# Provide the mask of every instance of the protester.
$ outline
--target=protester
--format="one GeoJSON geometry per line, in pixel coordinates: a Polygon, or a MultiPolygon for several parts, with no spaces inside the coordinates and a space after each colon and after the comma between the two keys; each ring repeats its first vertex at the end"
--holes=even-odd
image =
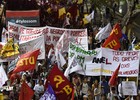
{"type": "Polygon", "coordinates": [[[105,77],[102,77],[102,81],[100,83],[102,87],[103,85],[103,91],[104,89],[103,93],[104,92],[103,94],[107,95],[109,92],[109,87],[108,82],[107,82],[105,77]]]}
{"type": "Polygon", "coordinates": [[[83,100],[88,100],[88,96],[87,95],[83,95],[83,100]]]}
{"type": "Polygon", "coordinates": [[[94,99],[96,100],[100,100],[101,98],[101,86],[99,85],[95,85],[94,90],[94,99]]]}
{"type": "Polygon", "coordinates": [[[120,82],[118,86],[118,88],[119,96],[121,100],[125,100],[125,95],[124,97],[122,90],[123,92],[122,87],[122,82],[120,82]]]}
{"type": "Polygon", "coordinates": [[[76,91],[76,92],[78,96],[79,99],[80,97],[81,85],[82,84],[81,79],[78,75],[75,74],[72,78],[72,82],[76,91]]]}
{"type": "MultiPolygon", "coordinates": [[[[111,10],[109,7],[105,7],[105,17],[103,13],[102,19],[104,19],[103,23],[97,23],[97,14],[96,4],[91,4],[91,12],[95,11],[95,15],[92,19],[84,20],[84,4],[86,0],[56,0],[22,0],[20,3],[20,0],[16,0],[12,1],[8,0],[7,3],[7,10],[31,10],[40,9],[40,16],[39,20],[41,21],[39,26],[41,28],[35,31],[37,35],[43,27],[41,26],[49,26],[43,30],[43,34],[45,34],[45,38],[50,39],[51,42],[45,41],[46,45],[45,46],[44,54],[46,58],[43,60],[39,59],[40,54],[38,57],[37,64],[35,60],[32,56],[27,57],[23,57],[23,58],[19,63],[21,70],[24,66],[21,65],[28,65],[28,59],[30,64],[29,69],[33,64],[37,65],[31,71],[30,69],[25,70],[25,69],[17,73],[13,73],[13,81],[11,77],[11,86],[14,89],[9,91],[5,90],[4,89],[3,93],[7,99],[12,100],[17,100],[19,95],[20,89],[23,82],[25,81],[30,88],[34,91],[34,96],[33,100],[39,100],[43,94],[46,96],[46,94],[49,94],[48,99],[53,100],[56,100],[49,96],[53,94],[54,98],[59,95],[59,98],[63,98],[65,93],[65,97],[69,96],[68,98],[70,99],[74,88],[75,95],[76,100],[132,100],[131,95],[125,98],[122,91],[122,83],[121,83],[115,87],[111,87],[110,92],[109,89],[107,76],[102,77],[102,80],[98,81],[100,75],[90,76],[86,75],[86,65],[84,70],[84,64],[89,65],[85,62],[80,64],[79,63],[81,59],[74,53],[73,54],[75,57],[75,63],[74,60],[70,66],[68,63],[71,52],[67,50],[67,47],[60,47],[60,52],[66,61],[66,63],[63,67],[62,65],[63,71],[59,71],[62,75],[56,74],[57,73],[56,69],[52,74],[50,77],[50,71],[54,68],[55,64],[59,69],[60,67],[56,58],[57,54],[55,51],[57,48],[56,44],[58,42],[60,37],[57,35],[61,35],[61,30],[62,33],[69,32],[70,38],[71,43],[75,39],[77,43],[76,45],[81,46],[80,42],[88,45],[88,49],[91,50],[98,49],[102,47],[108,47],[108,44],[113,41],[106,42],[108,43],[104,46],[103,46],[107,39],[113,35],[107,34],[110,35],[102,40],[96,40],[95,37],[98,32],[99,32],[101,25],[105,26],[110,21],[113,27],[111,10]],[[69,69],[79,67],[77,72],[69,73],[68,81],[66,77],[62,77],[62,76],[63,74],[69,65],[69,69]],[[52,86],[52,91],[54,88],[54,92],[48,90],[46,91],[49,82],[48,77],[53,81],[52,86]],[[63,15],[59,16],[59,11],[63,6],[65,10],[63,15]],[[50,58],[48,55],[50,48],[53,49],[53,54],[50,54],[50,58]],[[85,37],[79,38],[78,34],[84,36],[87,30],[87,34],[85,37]],[[82,67],[82,71],[85,71],[84,74],[78,70],[82,67]],[[92,78],[95,79],[92,85],[91,84],[92,78]],[[56,43],[51,43],[52,41],[53,39],[56,43]],[[73,31],[67,30],[73,28],[73,31]],[[60,28],[58,31],[54,29],[60,28]],[[74,30],[78,28],[78,32],[74,30]],[[19,75],[18,78],[14,75],[19,75]],[[55,74],[54,78],[51,77],[55,74]],[[118,86],[118,95],[117,92],[117,88],[118,86]],[[93,18],[96,18],[94,21],[93,18]]],[[[128,45],[129,43],[128,38],[122,39],[122,41],[116,36],[119,42],[113,38],[115,42],[113,45],[120,44],[124,44],[116,50],[128,50],[128,45]]],[[[98,63],[111,64],[113,63],[108,63],[108,59],[103,57],[103,59],[97,58],[94,63],[98,63]]],[[[132,46],[130,49],[132,50],[136,41],[136,37],[132,35],[132,46]]],[[[118,27],[111,31],[116,34],[121,34],[118,27]]],[[[114,17],[116,10],[117,5],[113,3],[113,17],[114,17]]],[[[35,27],[30,30],[30,26],[26,32],[32,33],[37,28],[35,27]]],[[[137,96],[138,100],[139,100],[140,90],[140,86],[138,86],[138,91],[139,95],[137,96]]],[[[82,53],[88,53],[82,48],[82,53]]],[[[65,44],[67,41],[63,41],[60,45],[65,44]]],[[[112,73],[113,69],[109,69],[109,73],[112,73]]],[[[25,26],[19,30],[26,29],[26,26],[25,26]]],[[[8,65],[5,69],[7,73],[8,65]]],[[[137,99],[134,95],[132,99],[137,99]]],[[[85,61],[86,57],[82,55],[85,61]]],[[[39,53],[43,52],[43,50],[40,50],[39,53]]],[[[2,19],[6,18],[2,15],[2,19]]],[[[39,44],[34,43],[35,46],[39,44]]],[[[9,58],[7,63],[9,65],[9,58]]],[[[11,44],[10,47],[14,47],[11,44]]],[[[76,51],[80,51],[78,48],[76,51]]],[[[90,71],[96,71],[91,69],[90,71]]],[[[111,44],[110,46],[114,49],[111,44]]],[[[16,30],[20,31],[14,27],[16,30]]],[[[1,47],[3,45],[0,45],[0,49],[1,47]]],[[[118,56],[117,54],[114,58],[118,56]]],[[[5,60],[4,58],[0,60],[5,60]]],[[[15,67],[17,65],[12,65],[15,67]]],[[[94,67],[99,67],[95,65],[94,67]]],[[[100,70],[97,68],[98,72],[100,70]]],[[[8,37],[8,34],[5,35],[8,37]]],[[[4,49],[8,50],[9,48],[4,49]]],[[[19,26],[21,25],[17,25],[17,27],[19,26]]],[[[109,31],[108,29],[105,31],[109,31]]],[[[24,48],[28,49],[28,47],[24,48]]],[[[35,48],[29,47],[33,49],[35,48]]],[[[77,47],[73,47],[74,49],[77,47]]],[[[129,55],[129,51],[127,54],[129,55]]],[[[42,49],[43,47],[39,48],[42,49]]],[[[104,71],[108,72],[107,70],[104,71]]],[[[15,54],[14,57],[15,59],[15,54]]],[[[117,59],[112,59],[115,60],[117,59]]]]}
{"type": "Polygon", "coordinates": [[[83,83],[81,85],[81,91],[82,95],[81,93],[82,97],[83,97],[83,96],[88,94],[88,91],[89,87],[87,82],[87,78],[86,77],[83,79],[83,83]]]}
{"type": "Polygon", "coordinates": [[[91,88],[89,88],[88,91],[88,100],[94,100],[94,96],[93,92],[91,88]]]}
{"type": "Polygon", "coordinates": [[[110,100],[114,100],[116,98],[119,100],[120,100],[119,95],[118,96],[117,91],[115,87],[111,87],[110,91],[111,89],[110,93],[108,93],[107,99],[110,100]]]}
{"type": "Polygon", "coordinates": [[[92,88],[93,92],[96,86],[97,87],[99,84],[98,80],[94,80],[96,81],[93,81],[92,88]]]}
{"type": "Polygon", "coordinates": [[[38,84],[35,85],[33,90],[35,91],[35,99],[38,100],[44,92],[44,86],[42,80],[40,79],[38,83],[38,84]]]}

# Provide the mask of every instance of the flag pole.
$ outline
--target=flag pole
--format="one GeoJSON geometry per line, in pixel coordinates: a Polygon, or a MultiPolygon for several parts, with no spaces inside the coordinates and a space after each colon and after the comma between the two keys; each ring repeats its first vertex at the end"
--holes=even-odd
{"type": "Polygon", "coordinates": [[[137,82],[136,83],[138,88],[139,78],[139,68],[138,66],[138,70],[137,81],[136,79],[137,82]]]}
{"type": "MultiPolygon", "coordinates": [[[[101,91],[102,87],[101,80],[102,80],[102,76],[103,68],[103,64],[101,62],[101,66],[100,75],[100,82],[99,86],[100,84],[99,90],[100,88],[100,99],[101,97],[101,93],[102,89],[101,91]]],[[[102,46],[101,49],[102,51],[102,46]]]]}

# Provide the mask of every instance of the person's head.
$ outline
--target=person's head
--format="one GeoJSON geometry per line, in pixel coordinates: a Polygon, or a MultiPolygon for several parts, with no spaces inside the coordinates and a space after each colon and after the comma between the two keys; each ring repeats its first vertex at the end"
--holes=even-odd
{"type": "Polygon", "coordinates": [[[106,97],[103,93],[101,96],[101,100],[106,100],[106,97]]]}
{"type": "Polygon", "coordinates": [[[41,79],[40,79],[38,83],[40,84],[38,85],[42,85],[43,83],[41,79]]]}
{"type": "Polygon", "coordinates": [[[88,100],[88,96],[86,95],[84,95],[83,98],[83,100],[88,100]]]}
{"type": "Polygon", "coordinates": [[[114,100],[118,100],[120,99],[116,96],[114,96],[114,100]]]}
{"type": "Polygon", "coordinates": [[[111,87],[111,92],[114,93],[115,93],[116,90],[115,87],[111,87]]]}
{"type": "Polygon", "coordinates": [[[102,77],[102,81],[105,81],[106,80],[104,76],[102,77]]]}
{"type": "Polygon", "coordinates": [[[88,95],[92,95],[92,91],[89,87],[88,91],[88,95]]]}
{"type": "Polygon", "coordinates": [[[83,81],[83,83],[87,83],[87,78],[85,77],[83,81]]]}
{"type": "Polygon", "coordinates": [[[23,80],[26,80],[26,74],[24,73],[22,77],[23,80]]]}
{"type": "Polygon", "coordinates": [[[98,80],[96,80],[93,82],[92,89],[98,88],[99,82],[98,84],[98,80]]]}
{"type": "Polygon", "coordinates": [[[96,81],[95,79],[94,84],[94,85],[98,85],[99,84],[97,79],[96,81]]]}

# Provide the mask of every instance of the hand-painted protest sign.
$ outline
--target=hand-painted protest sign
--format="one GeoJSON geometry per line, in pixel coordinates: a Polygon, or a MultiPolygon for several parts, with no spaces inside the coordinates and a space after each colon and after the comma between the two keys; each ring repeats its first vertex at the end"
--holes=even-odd
{"type": "Polygon", "coordinates": [[[132,96],[136,96],[137,94],[137,87],[135,82],[133,81],[123,81],[122,84],[122,89],[123,95],[132,96]]]}
{"type": "Polygon", "coordinates": [[[70,35],[71,39],[73,39],[74,40],[76,44],[81,45],[84,49],[88,50],[87,34],[87,29],[69,29],[59,28],[46,26],[44,27],[27,27],[20,25],[9,22],[8,23],[8,31],[11,33],[9,33],[11,37],[14,36],[17,40],[22,41],[26,41],[31,39],[36,38],[35,33],[36,35],[39,34],[44,34],[45,36],[45,43],[47,44],[51,44],[55,45],[61,36],[64,32],[68,32],[70,35]]]}
{"type": "Polygon", "coordinates": [[[94,57],[102,58],[101,57],[101,49],[97,49],[89,51],[87,51],[82,48],[78,46],[73,43],[70,43],[69,50],[69,55],[68,64],[70,68],[68,72],[69,73],[76,72],[84,75],[97,76],[101,75],[101,72],[100,71],[93,73],[93,69],[94,70],[98,68],[102,69],[101,68],[101,63],[95,64],[92,63],[93,56],[94,57]]]}
{"type": "Polygon", "coordinates": [[[96,49],[93,51],[97,53],[93,54],[89,51],[86,51],[76,45],[75,45],[71,43],[70,45],[69,56],[69,62],[71,61],[73,56],[75,55],[75,58],[72,63],[72,67],[69,72],[77,72],[84,75],[96,76],[103,75],[107,76],[111,76],[118,66],[120,63],[121,65],[119,73],[119,76],[130,77],[134,77],[138,76],[139,62],[139,51],[116,51],[111,49],[103,48],[96,49]],[[77,66],[78,64],[78,68],[77,66]],[[76,69],[73,69],[74,68],[76,69]]]}
{"type": "Polygon", "coordinates": [[[29,51],[37,49],[40,49],[40,53],[38,57],[38,59],[45,59],[45,48],[44,35],[41,36],[35,39],[33,39],[29,41],[25,42],[21,42],[20,44],[20,48],[18,49],[20,49],[20,53],[23,54],[28,52],[29,51]]]}
{"type": "Polygon", "coordinates": [[[112,74],[117,67],[117,65],[121,64],[120,70],[119,72],[119,76],[126,76],[131,77],[138,76],[139,68],[139,51],[116,51],[111,49],[107,49],[103,48],[102,51],[103,49],[102,54],[102,56],[107,58],[109,63],[111,64],[106,65],[108,64],[103,64],[103,68],[104,70],[108,70],[108,73],[104,73],[104,75],[109,75],[110,72],[112,74]]]}

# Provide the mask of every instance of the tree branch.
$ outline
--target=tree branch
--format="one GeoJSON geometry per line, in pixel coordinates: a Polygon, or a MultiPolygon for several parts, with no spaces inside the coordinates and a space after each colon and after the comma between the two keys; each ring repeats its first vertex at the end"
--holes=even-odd
{"type": "Polygon", "coordinates": [[[139,13],[140,13],[140,9],[136,9],[133,11],[131,16],[133,17],[139,13]]]}
{"type": "Polygon", "coordinates": [[[127,11],[124,17],[123,18],[121,25],[122,23],[122,27],[123,27],[128,24],[130,18],[132,5],[131,5],[129,0],[126,0],[127,4],[127,11]]]}

